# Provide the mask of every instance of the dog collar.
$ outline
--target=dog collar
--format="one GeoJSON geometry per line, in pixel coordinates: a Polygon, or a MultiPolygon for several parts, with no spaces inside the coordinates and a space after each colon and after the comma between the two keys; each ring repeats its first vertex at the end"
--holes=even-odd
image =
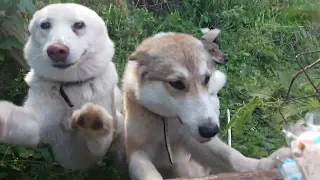
{"type": "MultiPolygon", "coordinates": [[[[89,81],[90,80],[94,79],[92,78],[91,78],[84,81],[68,82],[60,82],[60,87],[59,92],[62,97],[66,103],[67,103],[70,108],[73,108],[74,106],[71,101],[67,94],[65,92],[63,88],[63,86],[78,85],[80,85],[89,81]]],[[[119,122],[117,121],[116,110],[116,102],[114,94],[115,94],[115,90],[116,84],[112,89],[110,96],[111,96],[111,108],[112,114],[114,121],[119,122]]],[[[113,137],[117,136],[116,135],[116,133],[114,130],[114,134],[113,137]]],[[[119,126],[115,126],[115,129],[119,128],[117,127],[119,126]]]]}
{"type": "Polygon", "coordinates": [[[82,81],[76,81],[64,82],[60,82],[60,86],[59,91],[60,94],[64,100],[68,105],[68,106],[72,108],[73,106],[74,108],[74,106],[71,101],[67,94],[65,92],[63,87],[66,86],[80,85],[89,81],[93,79],[94,78],[92,78],[82,81]]]}
{"type": "Polygon", "coordinates": [[[174,163],[173,158],[171,147],[169,140],[168,129],[168,124],[164,117],[161,119],[163,120],[164,130],[164,138],[166,147],[168,154],[169,159],[171,164],[173,164],[174,163]]]}
{"type": "MultiPolygon", "coordinates": [[[[168,130],[168,124],[165,118],[163,117],[162,119],[164,127],[164,135],[165,143],[168,154],[169,159],[171,164],[173,164],[174,163],[173,158],[173,156],[170,143],[169,139],[168,130]]],[[[183,124],[180,118],[181,117],[177,117],[181,124],[183,124]]]]}
{"type": "Polygon", "coordinates": [[[60,95],[61,95],[64,100],[68,105],[68,106],[72,108],[73,106],[74,108],[74,106],[69,98],[65,92],[63,88],[63,84],[61,84],[59,90],[60,95]]]}

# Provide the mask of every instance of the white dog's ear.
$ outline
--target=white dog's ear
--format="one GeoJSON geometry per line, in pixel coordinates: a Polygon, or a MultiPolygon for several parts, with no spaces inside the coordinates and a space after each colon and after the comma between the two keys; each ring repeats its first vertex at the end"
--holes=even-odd
{"type": "Polygon", "coordinates": [[[209,94],[217,94],[224,86],[227,80],[227,78],[225,74],[222,71],[216,70],[212,73],[212,75],[209,82],[209,94]]]}
{"type": "Polygon", "coordinates": [[[28,25],[28,29],[29,33],[31,33],[35,22],[34,18],[33,20],[32,18],[28,25]]]}
{"type": "Polygon", "coordinates": [[[39,11],[35,12],[28,25],[28,29],[29,33],[33,32],[34,30],[32,29],[34,29],[36,25],[36,21],[37,17],[36,19],[38,12],[39,11]]]}

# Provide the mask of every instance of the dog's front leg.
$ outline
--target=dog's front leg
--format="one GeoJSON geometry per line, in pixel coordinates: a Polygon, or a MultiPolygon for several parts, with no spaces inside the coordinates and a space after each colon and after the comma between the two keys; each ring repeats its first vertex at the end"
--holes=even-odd
{"type": "Polygon", "coordinates": [[[215,168],[219,172],[234,172],[232,171],[241,172],[265,171],[277,167],[278,163],[277,158],[280,157],[291,157],[292,155],[290,148],[282,148],[277,151],[267,158],[257,159],[246,157],[236,150],[228,146],[217,137],[206,143],[202,144],[197,141],[193,139],[185,142],[187,143],[188,148],[192,154],[192,156],[196,159],[201,163],[207,165],[213,169],[214,172],[215,168]]]}
{"type": "Polygon", "coordinates": [[[113,139],[114,127],[114,120],[110,113],[108,113],[106,109],[99,105],[91,103],[86,103],[81,109],[77,110],[73,113],[72,118],[70,125],[73,130],[77,131],[78,135],[83,137],[86,141],[88,148],[93,155],[98,156],[104,156],[108,150],[111,143],[113,139]]]}
{"type": "Polygon", "coordinates": [[[131,154],[129,158],[129,172],[132,179],[137,180],[163,180],[163,178],[162,177],[153,164],[150,160],[147,154],[143,151],[136,151],[132,153],[131,154]]]}
{"type": "Polygon", "coordinates": [[[39,142],[40,137],[39,132],[39,125],[37,121],[37,115],[32,108],[27,107],[23,107],[17,106],[10,102],[6,101],[0,101],[0,142],[31,147],[36,146],[39,142]]]}

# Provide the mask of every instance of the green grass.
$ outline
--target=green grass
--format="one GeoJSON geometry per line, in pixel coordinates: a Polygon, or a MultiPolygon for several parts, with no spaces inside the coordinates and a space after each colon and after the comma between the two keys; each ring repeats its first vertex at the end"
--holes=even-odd
{"type": "MultiPolygon", "coordinates": [[[[320,2],[315,0],[190,0],[184,0],[157,7],[152,11],[130,7],[130,14],[126,17],[120,9],[113,5],[92,6],[107,23],[110,35],[116,46],[115,60],[120,77],[126,62],[126,58],[141,40],[158,32],[165,31],[174,31],[191,33],[198,37],[201,35],[200,28],[212,26],[219,27],[222,31],[220,40],[221,44],[221,49],[229,54],[230,58],[229,62],[224,66],[218,67],[228,75],[228,82],[220,94],[221,108],[221,126],[226,127],[226,109],[230,108],[233,121],[233,146],[247,156],[256,157],[263,157],[286,143],[279,130],[284,123],[279,114],[278,109],[285,95],[291,79],[291,75],[299,69],[294,57],[300,53],[320,49],[320,25],[316,20],[320,18],[320,2]]],[[[87,171],[71,172],[64,170],[59,166],[55,164],[46,146],[35,149],[24,149],[8,146],[0,145],[0,156],[2,160],[0,164],[0,180],[2,175],[17,179],[118,179],[118,174],[110,161],[106,159],[106,167],[95,167],[87,171]]],[[[25,95],[26,87],[21,78],[24,72],[13,71],[9,62],[0,61],[0,83],[0,98],[20,103],[25,95]]],[[[308,110],[320,108],[319,102],[309,99],[290,104],[284,108],[284,112],[289,121],[293,121],[300,117],[308,110]]],[[[294,96],[300,96],[313,93],[313,90],[304,78],[299,78],[292,91],[294,96]]],[[[302,62],[305,66],[320,57],[320,52],[319,54],[302,58],[302,62]]],[[[225,131],[220,134],[224,140],[225,131]]],[[[319,84],[319,79],[312,79],[319,84]]]]}

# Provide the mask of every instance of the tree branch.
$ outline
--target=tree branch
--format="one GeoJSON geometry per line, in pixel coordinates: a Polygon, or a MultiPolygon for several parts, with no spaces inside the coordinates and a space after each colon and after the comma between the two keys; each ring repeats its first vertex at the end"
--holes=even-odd
{"type": "Polygon", "coordinates": [[[249,180],[279,180],[283,179],[277,169],[275,169],[270,171],[264,172],[255,172],[237,173],[223,173],[200,178],[187,178],[169,179],[166,180],[194,180],[198,179],[213,180],[227,180],[225,179],[234,180],[240,180],[244,179],[249,180]]]}
{"type": "MultiPolygon", "coordinates": [[[[320,63],[320,59],[317,60],[311,64],[303,68],[305,71],[310,69],[314,67],[316,65],[320,63]]],[[[297,76],[298,76],[304,71],[302,69],[300,70],[294,74],[293,78],[295,78],[293,79],[297,78],[297,76]]]]}

